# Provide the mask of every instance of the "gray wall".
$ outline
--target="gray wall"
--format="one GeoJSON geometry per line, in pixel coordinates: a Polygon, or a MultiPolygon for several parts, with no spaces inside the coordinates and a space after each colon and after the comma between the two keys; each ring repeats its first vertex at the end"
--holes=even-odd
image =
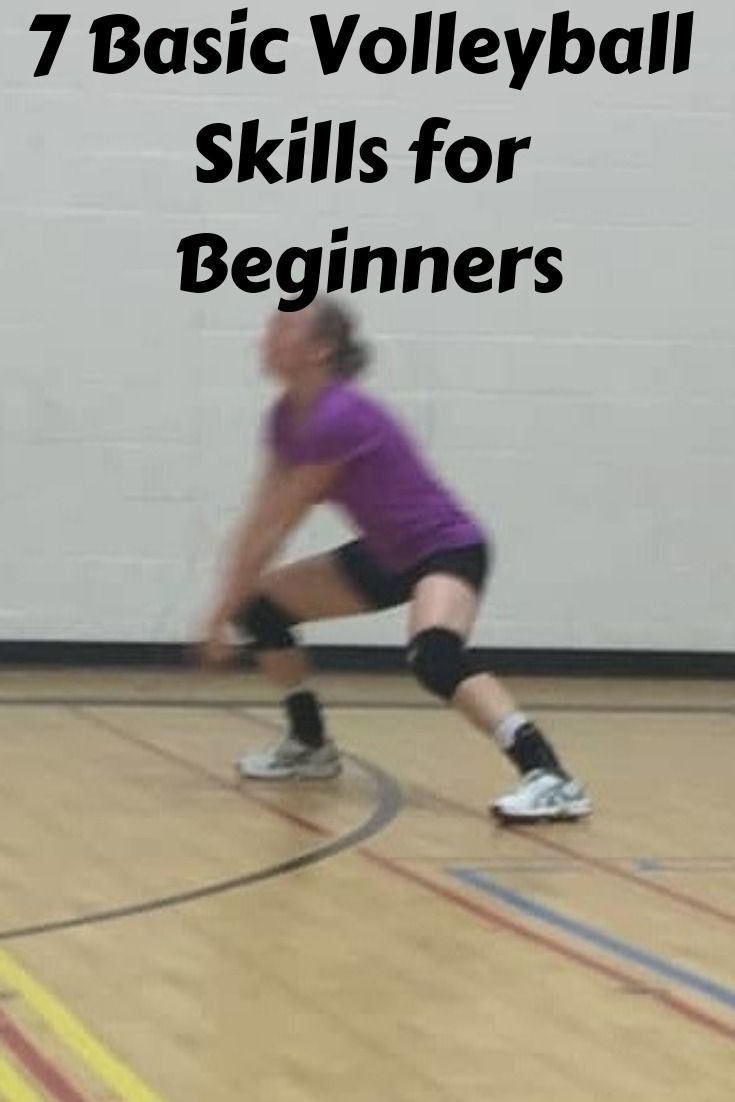
{"type": "MultiPolygon", "coordinates": [[[[91,73],[89,23],[112,8],[85,0],[65,3],[74,26],[49,79],[32,79],[44,36],[26,33],[35,8],[24,0],[4,0],[0,13],[3,172],[0,181],[0,638],[176,641],[188,637],[209,591],[217,547],[251,482],[258,421],[270,394],[258,375],[256,338],[274,295],[246,296],[230,284],[206,297],[180,294],[177,244],[184,234],[215,229],[236,247],[326,244],[335,226],[350,225],[354,244],[512,247],[557,245],[564,250],[565,285],[556,295],[534,295],[529,279],[510,295],[364,293],[354,299],[380,354],[370,384],[412,425],[444,472],[498,534],[501,558],[476,641],[492,646],[735,648],[734,554],[735,403],[733,277],[733,5],[726,0],[697,3],[692,71],[684,75],[611,77],[597,69],[584,77],[533,75],[522,94],[508,89],[508,75],[370,76],[353,64],[343,75],[321,79],[308,37],[308,14],[351,10],[341,3],[251,2],[252,29],[281,22],[293,30],[287,78],[235,75],[155,77],[142,67],[116,79],[91,73]],[[382,185],[197,184],[195,134],[207,122],[262,118],[264,135],[288,133],[291,118],[307,112],[312,120],[359,118],[361,133],[389,138],[392,172],[382,185]],[[462,187],[438,173],[430,184],[413,186],[408,148],[423,117],[449,115],[454,135],[534,136],[513,183],[462,187]]],[[[546,27],[556,7],[544,2],[486,3],[468,0],[460,6],[460,26],[546,27]]],[[[228,26],[230,5],[189,1],[126,5],[149,28],[170,24],[228,26]]],[[[576,5],[572,14],[592,29],[648,22],[660,3],[618,1],[576,5]]],[[[395,642],[403,636],[402,615],[321,627],[311,637],[332,642],[395,642]]],[[[410,29],[413,14],[431,6],[374,1],[362,7],[365,30],[382,22],[410,29]]],[[[337,518],[319,515],[291,546],[291,555],[326,546],[345,532],[337,518]]]]}

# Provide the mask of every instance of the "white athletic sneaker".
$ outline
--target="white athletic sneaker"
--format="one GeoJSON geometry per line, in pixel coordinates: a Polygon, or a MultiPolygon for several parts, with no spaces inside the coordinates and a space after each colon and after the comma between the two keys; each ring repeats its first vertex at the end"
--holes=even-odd
{"type": "Polygon", "coordinates": [[[581,784],[573,779],[567,780],[552,772],[541,770],[535,770],[525,775],[515,791],[495,801],[491,806],[492,813],[505,822],[529,822],[578,819],[590,815],[592,808],[591,801],[581,784]]]}
{"type": "Polygon", "coordinates": [[[297,779],[321,780],[335,777],[341,773],[342,764],[338,750],[333,742],[328,741],[322,746],[316,749],[307,746],[290,736],[286,736],[282,741],[270,749],[245,755],[238,763],[238,769],[240,776],[246,779],[276,780],[297,779]]]}

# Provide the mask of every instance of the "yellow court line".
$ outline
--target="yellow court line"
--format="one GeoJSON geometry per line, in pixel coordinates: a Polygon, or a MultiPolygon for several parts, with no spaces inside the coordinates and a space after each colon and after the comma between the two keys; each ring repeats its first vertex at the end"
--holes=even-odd
{"type": "MultiPolygon", "coordinates": [[[[8,987],[19,994],[25,1002],[63,1043],[72,1052],[78,1057],[97,1079],[114,1092],[122,1102],[163,1102],[162,1098],[143,1083],[139,1077],[89,1032],[86,1028],[57,998],[49,992],[18,964],[8,953],[0,949],[0,980],[8,987]]],[[[24,1095],[11,1096],[11,1102],[42,1102],[32,1093],[24,1095]]]]}
{"type": "Polygon", "coordinates": [[[42,1096],[32,1089],[12,1065],[0,1057],[0,1096],[7,1102],[43,1102],[42,1096]]]}

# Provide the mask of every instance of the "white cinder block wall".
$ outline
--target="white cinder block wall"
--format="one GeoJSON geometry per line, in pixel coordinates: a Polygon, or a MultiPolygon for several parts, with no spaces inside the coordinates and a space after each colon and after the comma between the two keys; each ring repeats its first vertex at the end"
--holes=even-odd
{"type": "MultiPolygon", "coordinates": [[[[379,354],[371,383],[414,427],[446,474],[498,534],[501,558],[476,640],[486,646],[735,648],[735,333],[733,235],[733,6],[730,0],[697,0],[696,14],[692,71],[679,77],[533,76],[522,94],[508,90],[506,76],[370,76],[353,65],[344,75],[321,80],[308,36],[309,14],[353,10],[332,0],[251,0],[250,25],[287,25],[293,32],[286,78],[240,75],[154,77],[141,67],[114,79],[91,73],[89,24],[112,9],[92,0],[65,0],[74,19],[51,78],[32,79],[44,37],[26,31],[38,7],[25,0],[4,0],[0,12],[2,144],[0,187],[0,638],[10,639],[179,641],[189,636],[209,590],[216,550],[252,479],[257,425],[269,394],[258,376],[256,339],[272,296],[245,296],[230,284],[209,296],[180,294],[177,245],[182,235],[215,229],[236,248],[326,244],[333,227],[350,225],[353,243],[465,247],[559,246],[564,252],[565,285],[557,294],[380,294],[374,289],[355,298],[379,354]],[[389,180],[377,185],[197,184],[196,132],[207,123],[261,117],[265,135],[288,133],[291,119],[306,112],[312,120],[358,118],[363,135],[386,135],[392,156],[389,180]],[[437,175],[431,184],[412,186],[407,150],[423,117],[449,115],[455,134],[534,137],[512,184],[463,187],[437,175]]],[[[189,0],[123,4],[146,27],[228,25],[231,4],[189,0]]],[[[544,0],[459,4],[461,26],[546,27],[556,6],[544,0]]],[[[663,5],[646,0],[574,4],[573,17],[594,30],[647,22],[663,5]]],[[[311,638],[332,642],[387,643],[402,639],[401,615],[321,627],[311,638]]],[[[384,23],[409,30],[414,14],[433,5],[372,1],[361,8],[365,29],[384,23]]],[[[323,515],[296,540],[290,553],[325,547],[345,533],[339,520],[323,515]]]]}

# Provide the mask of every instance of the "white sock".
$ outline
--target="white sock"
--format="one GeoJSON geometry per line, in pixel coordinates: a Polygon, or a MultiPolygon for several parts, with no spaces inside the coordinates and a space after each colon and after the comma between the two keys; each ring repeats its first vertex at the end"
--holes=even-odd
{"type": "Polygon", "coordinates": [[[284,690],[283,695],[283,701],[287,700],[291,697],[305,692],[309,692],[315,695],[315,689],[313,679],[307,679],[296,686],[284,690]]]}
{"type": "Polygon", "coordinates": [[[496,727],[494,731],[494,735],[502,750],[507,752],[513,745],[518,731],[529,722],[527,716],[520,711],[516,711],[505,717],[496,727]]]}

